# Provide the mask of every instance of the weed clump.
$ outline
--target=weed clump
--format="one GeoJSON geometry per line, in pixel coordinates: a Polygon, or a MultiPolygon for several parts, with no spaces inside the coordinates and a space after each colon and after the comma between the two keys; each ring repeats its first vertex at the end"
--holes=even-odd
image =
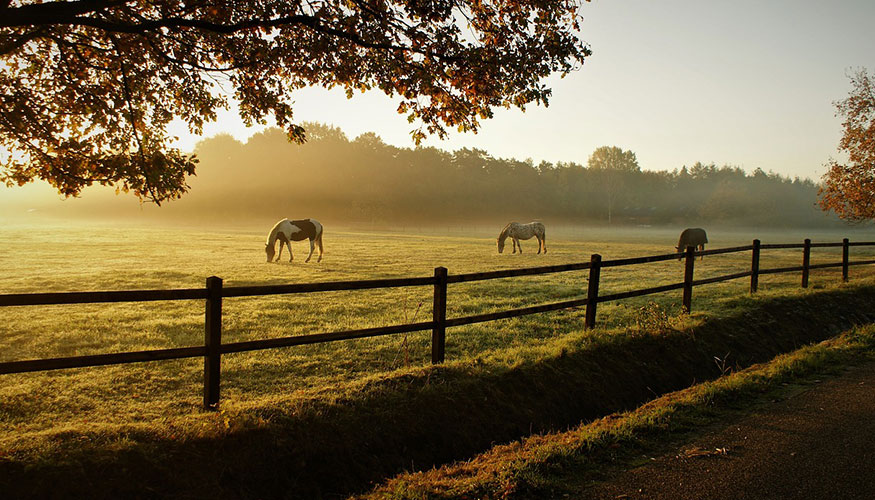
{"type": "MultiPolygon", "coordinates": [[[[653,301],[649,302],[637,310],[634,317],[634,330],[640,333],[659,334],[664,334],[677,330],[676,325],[679,324],[684,313],[679,310],[675,313],[670,309],[659,304],[653,301]]],[[[677,308],[676,304],[672,304],[672,309],[677,308]]]]}

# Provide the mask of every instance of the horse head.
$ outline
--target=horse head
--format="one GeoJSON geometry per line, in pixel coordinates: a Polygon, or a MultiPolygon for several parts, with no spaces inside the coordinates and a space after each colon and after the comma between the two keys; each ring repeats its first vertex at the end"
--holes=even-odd
{"type": "Polygon", "coordinates": [[[505,244],[505,240],[501,238],[498,238],[497,241],[498,248],[498,252],[499,254],[503,253],[503,251],[505,244]]]}
{"type": "Polygon", "coordinates": [[[275,249],[274,245],[266,244],[265,245],[265,250],[267,258],[267,262],[272,262],[273,259],[275,254],[275,249]]]}

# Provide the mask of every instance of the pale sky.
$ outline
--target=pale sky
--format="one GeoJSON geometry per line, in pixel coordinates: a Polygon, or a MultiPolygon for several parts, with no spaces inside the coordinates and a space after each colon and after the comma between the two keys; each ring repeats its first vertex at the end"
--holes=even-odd
{"type": "MultiPolygon", "coordinates": [[[[595,0],[583,6],[582,36],[595,52],[580,70],[563,79],[550,79],[553,95],[549,108],[531,107],[526,111],[499,109],[476,135],[454,133],[449,140],[428,139],[427,144],[451,151],[464,147],[484,149],[495,157],[585,163],[594,149],[604,144],[634,151],[644,169],[669,170],[698,162],[737,165],[751,172],[754,168],[818,180],[825,170],[823,164],[834,155],[841,130],[832,102],[845,97],[850,89],[847,70],[861,66],[875,70],[875,0],[739,0],[735,1],[669,0],[595,0]]],[[[376,132],[386,143],[412,148],[409,133],[413,127],[395,111],[396,104],[379,92],[362,94],[348,101],[340,91],[309,89],[296,94],[295,120],[316,121],[340,127],[352,139],[364,132],[376,132]]],[[[244,141],[256,130],[244,128],[237,116],[229,112],[205,129],[205,138],[226,131],[244,141]]],[[[198,138],[183,134],[178,146],[191,151],[198,138]]]]}

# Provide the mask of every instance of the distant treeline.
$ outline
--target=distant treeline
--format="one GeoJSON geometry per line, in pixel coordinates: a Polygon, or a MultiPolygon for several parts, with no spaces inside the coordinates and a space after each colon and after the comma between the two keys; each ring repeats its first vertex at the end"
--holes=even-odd
{"type": "Polygon", "coordinates": [[[244,144],[225,134],[201,141],[195,151],[200,159],[197,177],[191,180],[192,192],[169,206],[171,212],[193,212],[231,217],[310,217],[377,224],[512,220],[540,219],[564,223],[671,224],[686,225],[712,223],[755,226],[818,226],[835,224],[837,220],[815,208],[818,186],[810,180],[792,179],[758,169],[749,174],[737,167],[697,164],[672,171],[649,171],[639,168],[634,153],[616,148],[598,148],[586,166],[572,162],[548,163],[495,158],[480,149],[462,149],[450,152],[434,148],[400,148],[388,145],[371,132],[350,141],[340,129],[318,124],[307,124],[308,142],[303,145],[290,144],[281,130],[271,129],[252,137],[244,144]],[[595,153],[617,153],[622,162],[610,161],[595,153]]]}

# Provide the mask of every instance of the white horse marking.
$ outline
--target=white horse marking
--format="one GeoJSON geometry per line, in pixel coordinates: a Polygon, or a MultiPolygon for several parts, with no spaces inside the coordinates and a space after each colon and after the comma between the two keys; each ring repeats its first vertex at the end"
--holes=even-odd
{"type": "Polygon", "coordinates": [[[313,254],[314,249],[318,244],[319,252],[317,262],[321,262],[324,250],[322,241],[323,227],[319,222],[314,219],[291,220],[287,219],[283,219],[275,224],[269,233],[267,239],[265,246],[265,250],[267,257],[267,262],[272,262],[276,253],[276,261],[280,260],[284,244],[288,249],[291,263],[293,260],[293,255],[290,241],[301,241],[305,239],[309,239],[310,245],[310,252],[305,262],[309,262],[313,254]],[[278,254],[275,249],[276,241],[280,241],[278,254]]]}
{"type": "Polygon", "coordinates": [[[522,249],[519,240],[522,239],[526,240],[536,236],[539,242],[538,255],[542,250],[546,254],[547,250],[546,246],[545,227],[543,223],[539,222],[531,222],[527,224],[522,224],[515,222],[511,222],[502,230],[498,238],[498,252],[502,254],[505,244],[506,237],[511,237],[513,244],[513,253],[516,253],[517,247],[522,254],[522,249]]]}

